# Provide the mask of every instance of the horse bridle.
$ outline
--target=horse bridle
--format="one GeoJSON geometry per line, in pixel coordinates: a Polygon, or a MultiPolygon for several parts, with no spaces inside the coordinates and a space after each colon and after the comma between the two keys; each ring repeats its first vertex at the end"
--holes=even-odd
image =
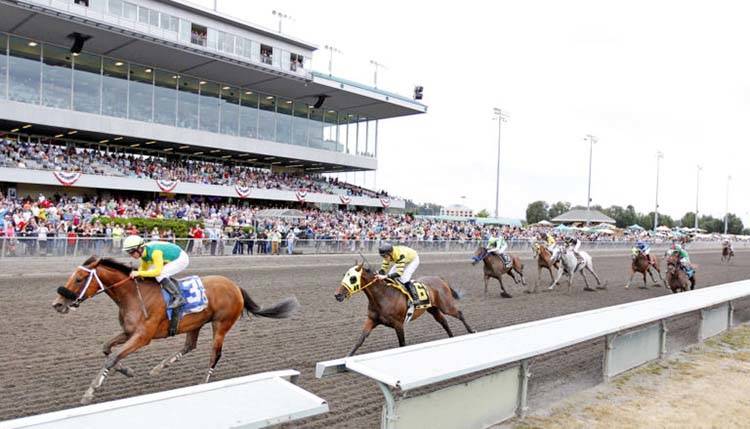
{"type": "Polygon", "coordinates": [[[86,283],[77,296],[68,289],[61,285],[57,290],[57,293],[62,296],[73,301],[69,306],[77,308],[81,303],[88,299],[85,295],[93,279],[95,279],[99,287],[99,289],[90,297],[92,298],[100,293],[105,292],[123,284],[126,281],[130,279],[130,276],[109,286],[104,286],[98,275],[96,268],[90,268],[83,266],[79,266],[78,269],[89,273],[86,278],[86,283]]]}

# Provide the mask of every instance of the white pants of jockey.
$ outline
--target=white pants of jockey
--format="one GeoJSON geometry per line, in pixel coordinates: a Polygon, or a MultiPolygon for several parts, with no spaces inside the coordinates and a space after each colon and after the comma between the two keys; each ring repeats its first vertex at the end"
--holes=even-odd
{"type": "Polygon", "coordinates": [[[160,282],[165,278],[169,277],[173,277],[180,272],[184,270],[188,267],[189,263],[189,259],[188,254],[181,250],[180,255],[177,259],[172,261],[165,264],[159,276],[155,277],[158,282],[160,282]]]}
{"type": "Polygon", "coordinates": [[[502,246],[503,247],[497,248],[488,249],[487,253],[493,253],[498,255],[502,255],[506,251],[508,246],[507,243],[502,246]]]}
{"type": "MultiPolygon", "coordinates": [[[[398,280],[403,284],[404,284],[411,280],[414,273],[419,265],[419,258],[420,257],[416,256],[413,261],[405,266],[403,273],[398,280]]],[[[390,269],[388,273],[389,276],[397,271],[395,263],[390,269]]]]}

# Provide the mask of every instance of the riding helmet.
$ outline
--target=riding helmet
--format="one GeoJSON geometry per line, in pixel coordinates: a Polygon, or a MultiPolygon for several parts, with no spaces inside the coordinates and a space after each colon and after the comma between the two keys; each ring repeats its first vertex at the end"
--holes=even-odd
{"type": "Polygon", "coordinates": [[[127,253],[128,252],[134,249],[136,249],[144,245],[144,239],[137,235],[130,235],[124,240],[123,245],[123,251],[127,253]]]}
{"type": "Polygon", "coordinates": [[[390,243],[384,243],[382,244],[381,244],[378,250],[380,255],[383,256],[390,254],[393,250],[393,245],[390,243]]]}

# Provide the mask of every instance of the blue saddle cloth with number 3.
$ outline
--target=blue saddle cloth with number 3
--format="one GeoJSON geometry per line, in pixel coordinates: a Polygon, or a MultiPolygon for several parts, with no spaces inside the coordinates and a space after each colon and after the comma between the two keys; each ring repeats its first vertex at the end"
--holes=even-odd
{"type": "MultiPolygon", "coordinates": [[[[184,317],[184,315],[199,312],[205,309],[208,304],[208,299],[200,277],[196,276],[191,276],[177,280],[183,297],[184,297],[187,303],[180,308],[180,318],[184,317]]],[[[171,302],[171,295],[161,288],[162,297],[167,305],[171,302]]],[[[170,321],[172,318],[172,310],[167,308],[167,316],[170,321]]]]}

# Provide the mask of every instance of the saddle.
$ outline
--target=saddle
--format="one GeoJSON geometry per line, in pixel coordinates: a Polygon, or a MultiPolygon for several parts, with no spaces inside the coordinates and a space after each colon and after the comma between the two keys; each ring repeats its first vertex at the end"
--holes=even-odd
{"type": "Polygon", "coordinates": [[[208,300],[202,280],[197,276],[191,276],[180,279],[177,279],[181,294],[186,300],[186,304],[174,310],[167,308],[171,300],[171,296],[163,289],[161,289],[162,297],[167,307],[166,312],[167,317],[170,323],[169,326],[168,336],[172,336],[176,334],[180,320],[186,315],[202,311],[208,306],[208,300]]]}
{"type": "Polygon", "coordinates": [[[510,256],[506,254],[502,254],[501,257],[502,260],[506,268],[511,268],[512,266],[512,260],[510,256]]]}
{"type": "Polygon", "coordinates": [[[415,281],[411,282],[417,292],[418,300],[414,301],[405,286],[393,279],[386,279],[386,284],[400,291],[407,299],[407,303],[408,307],[405,322],[409,322],[411,319],[415,310],[420,309],[426,309],[432,307],[432,304],[430,300],[430,296],[426,286],[422,283],[415,281]]]}

